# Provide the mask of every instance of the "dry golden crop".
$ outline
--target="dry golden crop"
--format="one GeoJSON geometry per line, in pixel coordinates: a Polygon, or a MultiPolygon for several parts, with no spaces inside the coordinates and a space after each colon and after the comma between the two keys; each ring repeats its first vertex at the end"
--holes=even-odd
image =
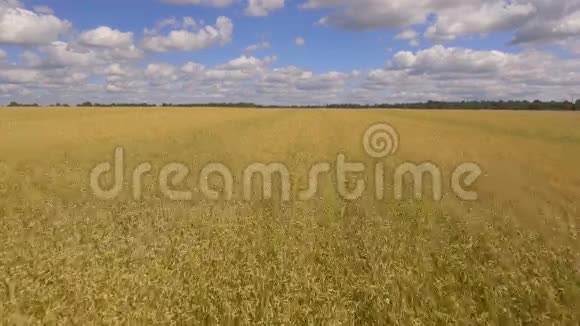
{"type": "Polygon", "coordinates": [[[578,243],[580,192],[580,115],[571,113],[525,112],[362,110],[155,109],[0,109],[0,323],[47,324],[327,324],[478,325],[577,325],[580,321],[580,247],[578,243]],[[389,168],[406,161],[437,163],[446,179],[460,162],[478,162],[485,172],[474,186],[480,198],[473,202],[460,201],[445,184],[442,201],[386,198],[379,202],[370,194],[351,202],[336,194],[336,179],[324,177],[316,197],[308,201],[255,200],[246,202],[239,195],[241,172],[251,162],[283,162],[290,169],[293,195],[307,185],[309,167],[318,162],[335,162],[338,153],[371,166],[377,162],[364,153],[361,138],[369,124],[387,122],[398,130],[401,138],[398,154],[387,159],[389,168]],[[105,201],[95,197],[89,185],[89,172],[98,163],[112,160],[116,146],[125,148],[127,176],[140,162],[151,162],[154,172],[145,178],[143,198],[132,200],[130,179],[126,178],[121,197],[105,201]],[[204,164],[222,162],[235,172],[236,195],[232,201],[210,201],[199,194],[197,175],[204,164]],[[192,169],[188,179],[177,187],[193,190],[192,200],[179,202],[168,201],[158,189],[156,174],[168,162],[182,162],[192,169]]]}

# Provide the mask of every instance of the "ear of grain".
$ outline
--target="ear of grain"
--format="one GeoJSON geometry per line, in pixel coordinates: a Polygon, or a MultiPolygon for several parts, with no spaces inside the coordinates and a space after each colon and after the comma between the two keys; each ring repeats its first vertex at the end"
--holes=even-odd
{"type": "Polygon", "coordinates": [[[149,324],[387,324],[576,325],[580,320],[580,260],[577,234],[580,187],[578,168],[580,161],[580,116],[567,113],[323,110],[318,111],[203,109],[147,109],[75,110],[0,110],[0,323],[149,324]],[[391,194],[379,203],[373,199],[373,192],[357,201],[346,202],[336,194],[335,176],[321,177],[319,191],[312,201],[242,201],[240,192],[241,172],[251,162],[283,162],[290,168],[294,192],[306,187],[308,169],[317,162],[335,162],[338,153],[371,166],[376,162],[365,155],[359,138],[370,124],[385,121],[396,127],[401,135],[399,154],[388,159],[389,169],[404,161],[436,161],[448,178],[457,163],[475,161],[484,167],[484,176],[475,184],[481,199],[473,203],[460,202],[448,191],[442,202],[407,200],[395,202],[391,194]],[[115,146],[125,147],[127,175],[141,162],[151,162],[154,170],[144,178],[143,198],[133,202],[129,179],[120,198],[104,202],[93,197],[88,184],[89,170],[99,162],[111,160],[115,146]],[[211,202],[196,192],[198,172],[209,162],[223,162],[235,172],[236,193],[232,201],[211,202]],[[194,200],[181,204],[165,200],[157,187],[159,169],[168,162],[183,162],[192,169],[183,187],[194,190],[194,200]]]}

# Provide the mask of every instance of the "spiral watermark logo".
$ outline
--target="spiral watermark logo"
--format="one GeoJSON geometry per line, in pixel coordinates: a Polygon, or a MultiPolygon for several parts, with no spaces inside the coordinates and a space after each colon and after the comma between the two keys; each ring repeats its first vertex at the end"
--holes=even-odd
{"type": "Polygon", "coordinates": [[[398,132],[390,125],[386,123],[380,123],[371,126],[367,129],[363,137],[363,144],[365,151],[370,157],[379,159],[380,158],[385,158],[394,154],[398,151],[400,138],[398,132]]]}
{"type": "MultiPolygon", "coordinates": [[[[364,196],[372,185],[364,179],[365,173],[374,175],[374,195],[377,200],[384,200],[388,197],[397,200],[403,200],[406,194],[421,200],[429,192],[433,200],[438,201],[443,198],[445,185],[443,171],[432,161],[396,163],[388,159],[397,154],[401,143],[400,134],[393,126],[385,122],[370,125],[363,133],[362,144],[365,153],[374,164],[351,162],[344,153],[338,153],[335,162],[323,162],[313,165],[307,173],[307,187],[291,184],[291,171],[286,164],[279,162],[270,163],[254,162],[238,173],[231,171],[225,163],[215,162],[203,167],[197,177],[195,188],[209,200],[231,200],[235,198],[236,189],[235,176],[241,176],[241,199],[248,201],[259,199],[273,199],[275,190],[279,193],[279,198],[283,201],[297,200],[302,201],[312,200],[319,191],[319,180],[324,176],[329,176],[335,179],[337,195],[346,200],[356,200],[364,196]],[[222,186],[218,188],[210,182],[211,177],[220,179],[222,186]],[[386,187],[388,180],[392,187],[386,187]],[[390,195],[387,189],[393,189],[390,195]]],[[[89,183],[94,195],[103,200],[111,200],[121,195],[126,185],[125,148],[119,147],[115,149],[112,162],[102,162],[95,166],[89,174],[89,183]],[[107,188],[102,185],[103,176],[112,176],[113,185],[107,188]]],[[[191,175],[191,167],[183,163],[173,162],[159,168],[156,177],[160,191],[167,199],[175,201],[191,201],[193,197],[193,190],[184,189],[183,185],[191,175]]],[[[483,172],[482,168],[475,162],[466,162],[456,166],[450,175],[449,188],[460,200],[473,201],[478,199],[478,193],[471,189],[483,172]]],[[[146,161],[134,167],[129,182],[133,199],[138,200],[143,196],[143,179],[153,171],[153,165],[146,161]]]]}

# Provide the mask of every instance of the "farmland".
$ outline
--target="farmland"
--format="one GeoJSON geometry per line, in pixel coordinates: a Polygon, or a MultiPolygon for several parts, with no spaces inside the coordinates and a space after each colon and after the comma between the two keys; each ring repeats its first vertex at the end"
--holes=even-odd
{"type": "MultiPolygon", "coordinates": [[[[580,210],[580,115],[571,112],[336,110],[172,109],[4,109],[0,110],[0,323],[48,324],[52,323],[305,324],[499,324],[503,325],[546,324],[576,325],[580,320],[580,210]],[[371,190],[357,200],[346,200],[337,194],[336,180],[331,173],[321,177],[317,193],[309,200],[298,200],[295,194],[308,186],[308,172],[314,163],[329,162],[333,168],[339,154],[372,168],[378,160],[367,155],[361,141],[366,128],[381,121],[393,126],[401,138],[397,153],[383,160],[390,171],[403,162],[431,162],[439,167],[445,180],[442,200],[416,199],[409,190],[401,201],[390,194],[378,201],[371,190]],[[153,172],[144,177],[142,197],[132,198],[130,177],[126,177],[119,197],[109,200],[99,199],[91,189],[89,174],[98,163],[113,161],[115,148],[124,148],[125,175],[130,176],[137,165],[149,161],[153,172]],[[241,171],[254,162],[281,162],[290,170],[292,200],[283,202],[275,185],[273,198],[244,200],[241,191],[241,171]],[[201,168],[217,161],[231,169],[235,182],[234,198],[212,200],[200,194],[198,178],[201,168]],[[455,167],[463,162],[476,162],[483,172],[470,189],[478,192],[478,200],[462,201],[451,190],[448,181],[455,167]],[[159,189],[159,169],[174,161],[190,167],[187,178],[174,188],[193,193],[188,200],[171,201],[159,189]]],[[[360,176],[372,186],[373,175],[370,169],[360,176]]],[[[212,179],[211,187],[219,190],[225,185],[212,179]]]]}

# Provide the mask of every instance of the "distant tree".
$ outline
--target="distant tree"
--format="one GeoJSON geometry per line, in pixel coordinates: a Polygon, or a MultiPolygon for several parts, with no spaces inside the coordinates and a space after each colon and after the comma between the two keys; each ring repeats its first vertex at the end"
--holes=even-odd
{"type": "Polygon", "coordinates": [[[19,103],[15,101],[12,101],[6,106],[11,107],[38,107],[40,106],[36,103],[29,104],[19,103]]]}
{"type": "MultiPolygon", "coordinates": [[[[163,103],[159,106],[166,107],[218,107],[273,108],[302,108],[306,109],[325,108],[333,109],[337,108],[360,109],[366,108],[383,109],[443,109],[466,110],[479,110],[483,109],[498,110],[540,110],[569,111],[573,110],[580,111],[580,99],[575,101],[554,101],[544,102],[537,100],[532,102],[525,100],[511,100],[485,101],[469,100],[452,102],[444,101],[433,101],[408,103],[382,103],[367,105],[352,103],[339,103],[315,105],[264,105],[251,102],[241,102],[233,103],[229,102],[215,103],[163,103]]],[[[78,107],[156,107],[156,104],[142,103],[102,103],[86,101],[76,105],[78,107]]],[[[13,107],[39,106],[35,103],[31,104],[25,104],[13,101],[6,106],[13,107]]],[[[69,106],[68,104],[62,103],[56,103],[49,106],[69,106]]]]}
{"type": "Polygon", "coordinates": [[[536,100],[529,104],[529,109],[534,110],[540,110],[542,106],[542,102],[538,100],[536,100]]]}
{"type": "Polygon", "coordinates": [[[555,103],[555,105],[553,109],[556,110],[560,109],[568,111],[574,110],[575,106],[574,107],[574,103],[567,101],[566,101],[561,104],[555,103]]]}
{"type": "Polygon", "coordinates": [[[76,106],[83,107],[91,107],[94,105],[89,101],[85,101],[87,102],[84,102],[76,106]]]}

